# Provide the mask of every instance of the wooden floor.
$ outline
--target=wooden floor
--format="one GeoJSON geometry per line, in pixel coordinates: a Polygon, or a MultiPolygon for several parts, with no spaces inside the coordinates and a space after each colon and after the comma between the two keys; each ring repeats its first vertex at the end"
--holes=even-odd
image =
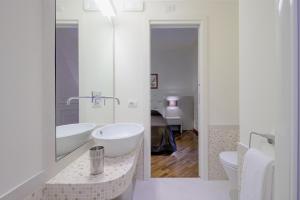
{"type": "Polygon", "coordinates": [[[170,155],[151,155],[151,174],[153,178],[160,177],[199,177],[198,168],[198,138],[193,131],[185,131],[182,136],[178,135],[176,137],[177,151],[170,155]]]}

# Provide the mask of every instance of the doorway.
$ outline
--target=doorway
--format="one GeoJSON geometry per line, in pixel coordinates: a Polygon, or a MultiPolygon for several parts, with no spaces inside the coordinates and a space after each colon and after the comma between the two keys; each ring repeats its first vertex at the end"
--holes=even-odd
{"type": "Polygon", "coordinates": [[[151,178],[175,177],[180,178],[194,178],[199,177],[199,133],[198,126],[199,122],[198,118],[198,98],[199,94],[198,87],[198,71],[199,27],[194,25],[187,26],[177,25],[152,25],[150,30],[151,56],[151,75],[151,115],[151,178]]]}

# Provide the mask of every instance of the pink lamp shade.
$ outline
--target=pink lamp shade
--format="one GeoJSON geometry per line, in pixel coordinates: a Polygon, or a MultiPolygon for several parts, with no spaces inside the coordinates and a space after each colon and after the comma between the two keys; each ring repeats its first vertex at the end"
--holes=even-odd
{"type": "Polygon", "coordinates": [[[179,98],[175,96],[170,96],[165,99],[168,101],[168,107],[177,107],[178,106],[178,102],[179,98]]]}

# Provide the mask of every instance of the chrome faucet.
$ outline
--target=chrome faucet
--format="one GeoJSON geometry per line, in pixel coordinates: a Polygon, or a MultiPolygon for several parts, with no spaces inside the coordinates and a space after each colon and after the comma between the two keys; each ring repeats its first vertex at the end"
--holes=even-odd
{"type": "MultiPolygon", "coordinates": [[[[113,97],[111,97],[101,96],[100,99],[112,99],[116,101],[118,105],[120,105],[120,101],[119,98],[113,97]]],[[[97,97],[96,96],[96,98],[97,98],[97,97]]]]}
{"type": "Polygon", "coordinates": [[[91,99],[92,103],[93,103],[96,105],[100,103],[98,102],[102,100],[100,99],[112,99],[116,101],[118,105],[120,105],[120,101],[119,98],[113,97],[109,97],[98,95],[94,95],[93,92],[91,96],[84,96],[72,97],[68,98],[68,99],[66,103],[68,105],[70,105],[72,100],[88,99],[91,99]]]}
{"type": "Polygon", "coordinates": [[[93,99],[96,97],[91,96],[93,97],[87,96],[79,96],[77,97],[72,97],[68,98],[67,102],[65,103],[68,105],[70,105],[72,100],[87,99],[92,99],[92,101],[93,103],[93,99]]]}

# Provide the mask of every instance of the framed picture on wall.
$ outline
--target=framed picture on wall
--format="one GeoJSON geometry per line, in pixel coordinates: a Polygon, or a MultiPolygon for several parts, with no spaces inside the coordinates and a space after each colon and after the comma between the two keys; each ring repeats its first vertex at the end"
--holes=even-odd
{"type": "Polygon", "coordinates": [[[151,89],[158,89],[158,74],[151,74],[150,83],[151,85],[151,89]]]}

